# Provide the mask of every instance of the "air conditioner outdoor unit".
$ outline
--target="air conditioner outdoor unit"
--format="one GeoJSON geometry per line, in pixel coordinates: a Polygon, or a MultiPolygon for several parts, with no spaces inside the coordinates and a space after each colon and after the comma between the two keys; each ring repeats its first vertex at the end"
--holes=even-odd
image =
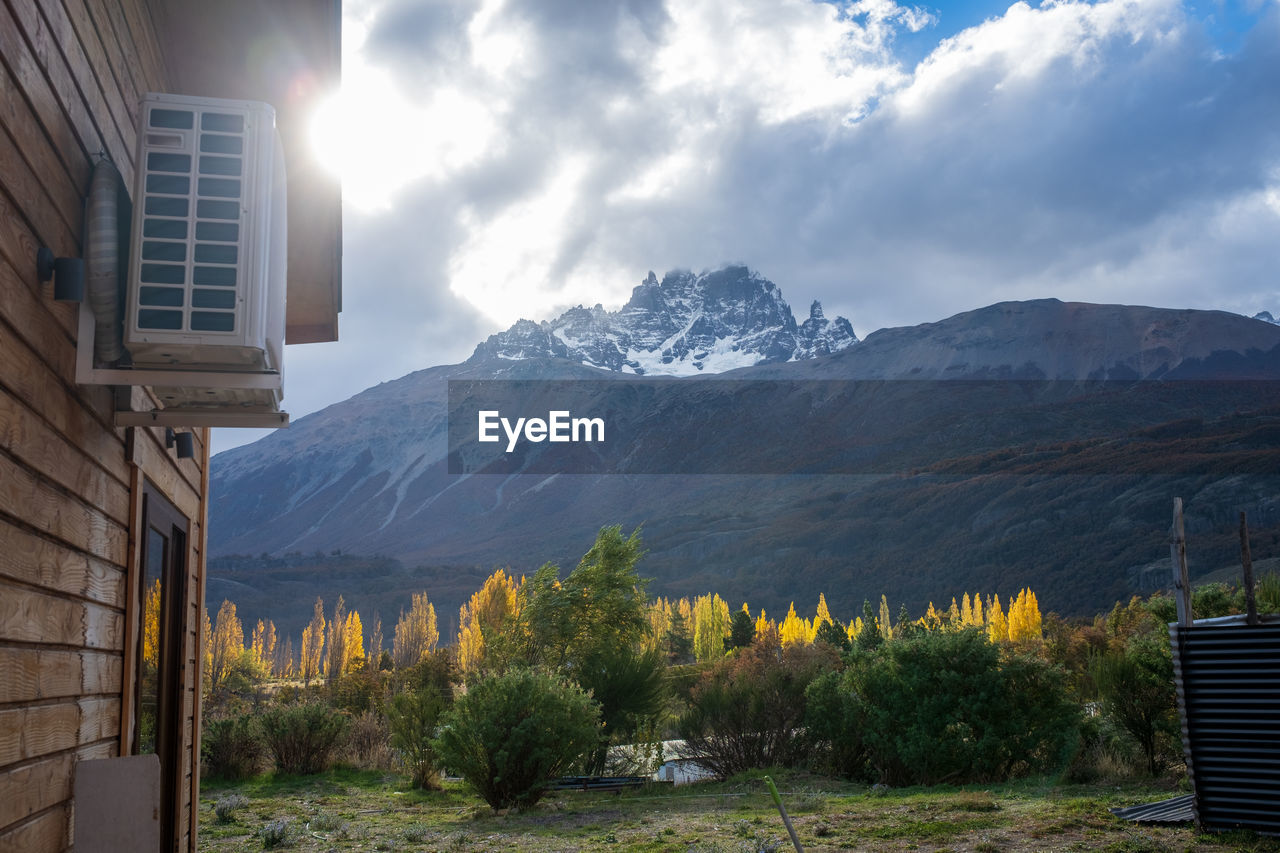
{"type": "Polygon", "coordinates": [[[184,378],[170,386],[155,382],[154,389],[167,408],[199,406],[279,407],[281,388],[236,387],[225,379],[204,387],[188,378],[192,371],[225,375],[280,373],[284,338],[287,240],[284,160],[272,106],[263,103],[151,93],[141,102],[125,320],[125,342],[135,369],[182,371],[184,378]]]}

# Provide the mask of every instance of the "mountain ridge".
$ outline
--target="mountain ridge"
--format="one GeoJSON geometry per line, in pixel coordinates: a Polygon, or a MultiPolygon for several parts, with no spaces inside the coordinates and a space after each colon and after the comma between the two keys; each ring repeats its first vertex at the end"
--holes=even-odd
{"type": "MultiPolygon", "coordinates": [[[[655,594],[717,590],[775,610],[817,583],[845,609],[882,592],[915,606],[915,596],[998,576],[1033,584],[1066,611],[1106,606],[1132,589],[1131,570],[1164,554],[1169,489],[1188,499],[1190,529],[1227,548],[1236,508],[1247,509],[1263,536],[1280,529],[1280,489],[1256,479],[1163,478],[1140,473],[1102,487],[1089,478],[1025,478],[1026,463],[1008,473],[953,481],[924,469],[885,477],[552,476],[450,476],[446,464],[450,379],[647,379],[562,358],[506,358],[488,353],[459,364],[428,368],[365,390],[256,443],[219,454],[214,461],[209,543],[212,555],[303,552],[383,554],[407,565],[530,569],[546,561],[571,562],[603,523],[644,524],[655,594]],[[889,567],[923,559],[940,561],[914,578],[889,567]],[[1057,544],[1046,541],[1046,523],[1068,538],[1057,544]],[[926,530],[936,543],[903,548],[926,530]]],[[[1000,303],[920,326],[880,330],[832,354],[787,361],[768,361],[719,374],[724,379],[820,379],[924,380],[893,389],[905,412],[927,413],[938,381],[950,379],[1119,380],[1280,376],[1280,326],[1222,312],[1046,301],[1000,303]]],[[[1169,431],[1169,453],[1198,453],[1221,444],[1260,447],[1247,418],[1237,429],[1231,411],[1188,411],[1201,421],[1169,431]]],[[[966,425],[915,423],[906,435],[963,456],[968,434],[1007,415],[983,410],[966,425]]],[[[1124,459],[1125,446],[1155,447],[1133,424],[1132,411],[1113,437],[1100,433],[1079,447],[1103,460],[1124,459]]],[[[1076,404],[1044,401],[1009,410],[1008,418],[1050,419],[1069,433],[1076,404]]],[[[938,471],[964,470],[966,464],[939,459],[938,471]]],[[[434,574],[404,574],[430,590],[434,574]]],[[[982,460],[1019,460],[994,448],[982,460]]],[[[676,382],[701,382],[713,377],[702,372],[676,382]]],[[[1161,409],[1161,422],[1177,420],[1175,409],[1161,409]]]]}

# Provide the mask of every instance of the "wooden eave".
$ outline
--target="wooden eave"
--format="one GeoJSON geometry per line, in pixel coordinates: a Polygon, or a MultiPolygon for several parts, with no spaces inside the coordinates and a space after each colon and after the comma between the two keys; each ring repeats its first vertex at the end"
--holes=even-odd
{"type": "Polygon", "coordinates": [[[340,78],[341,0],[151,0],[165,60],[177,94],[264,101],[276,108],[277,126],[285,153],[288,184],[288,261],[286,343],[332,342],[338,338],[338,314],[341,310],[341,265],[342,241],[340,181],[317,161],[310,139],[310,122],[321,99],[337,90],[340,78]]]}

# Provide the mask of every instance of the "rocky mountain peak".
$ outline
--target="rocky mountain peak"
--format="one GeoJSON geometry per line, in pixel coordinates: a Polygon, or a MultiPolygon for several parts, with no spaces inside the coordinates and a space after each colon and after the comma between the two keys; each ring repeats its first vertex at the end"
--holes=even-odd
{"type": "Polygon", "coordinates": [[[809,319],[799,326],[777,285],[746,267],[736,265],[696,274],[687,270],[671,270],[660,281],[652,270],[633,290],[629,301],[614,313],[600,306],[571,308],[556,319],[537,323],[525,319],[478,345],[471,360],[546,358],[565,358],[590,366],[621,372],[655,375],[687,375],[717,372],[756,364],[800,360],[837,352],[858,342],[851,325],[843,317],[829,322],[816,301],[811,308],[809,319]]]}

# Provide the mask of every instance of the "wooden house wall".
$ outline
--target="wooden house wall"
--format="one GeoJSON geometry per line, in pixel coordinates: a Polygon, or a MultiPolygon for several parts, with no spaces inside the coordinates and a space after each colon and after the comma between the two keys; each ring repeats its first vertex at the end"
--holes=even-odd
{"type": "MultiPolygon", "coordinates": [[[[162,429],[114,428],[111,390],[75,384],[76,307],[52,300],[52,285],[37,282],[36,249],[46,245],[58,256],[80,256],[83,200],[97,156],[107,154],[132,186],[138,99],[146,91],[167,91],[168,76],[149,0],[0,0],[0,850],[55,851],[74,845],[72,783],[75,761],[128,754],[136,623],[138,544],[144,477],[189,518],[188,593],[184,647],[185,749],[180,849],[195,851],[192,814],[199,793],[193,758],[198,751],[200,664],[198,637],[203,596],[204,497],[207,487],[207,430],[195,430],[196,459],[179,460],[164,445],[162,429]]],[[[134,408],[151,408],[146,391],[134,388],[134,408]]]]}

